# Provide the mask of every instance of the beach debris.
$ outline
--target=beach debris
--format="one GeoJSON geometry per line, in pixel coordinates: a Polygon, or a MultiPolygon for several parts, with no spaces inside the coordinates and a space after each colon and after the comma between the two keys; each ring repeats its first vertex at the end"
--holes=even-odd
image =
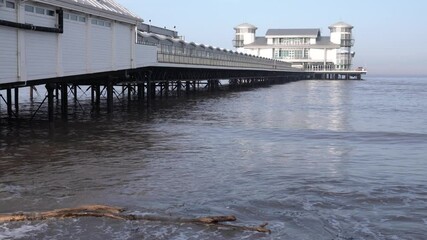
{"type": "Polygon", "coordinates": [[[0,214],[0,223],[30,221],[40,221],[52,219],[57,219],[78,218],[87,217],[108,218],[117,220],[134,221],[145,221],[168,222],[178,223],[201,224],[229,229],[245,231],[252,231],[264,233],[271,233],[271,231],[265,227],[269,224],[265,223],[257,227],[226,224],[226,222],[234,222],[238,220],[234,215],[226,216],[209,216],[198,218],[182,218],[158,216],[137,215],[126,213],[126,209],[118,207],[102,205],[85,205],[74,208],[67,208],[41,212],[32,212],[24,213],[24,212],[4,214],[0,214]]]}

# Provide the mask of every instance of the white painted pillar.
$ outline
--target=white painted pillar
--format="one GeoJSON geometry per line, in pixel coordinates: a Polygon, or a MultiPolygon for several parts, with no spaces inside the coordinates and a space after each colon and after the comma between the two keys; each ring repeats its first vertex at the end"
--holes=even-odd
{"type": "Polygon", "coordinates": [[[111,64],[111,68],[113,71],[117,70],[116,63],[116,58],[117,52],[116,45],[117,40],[116,33],[116,22],[114,21],[112,21],[111,26],[111,35],[112,43],[112,47],[111,51],[112,51],[111,57],[112,55],[111,64]]]}
{"type": "MultiPolygon", "coordinates": [[[[137,26],[131,26],[130,29],[132,36],[131,48],[131,67],[132,69],[136,68],[136,60],[135,62],[137,55],[136,57],[136,52],[137,34],[137,26]]],[[[139,56],[137,57],[141,57],[143,56],[139,56]]]]}
{"type": "Polygon", "coordinates": [[[92,19],[88,16],[85,17],[87,17],[86,28],[86,41],[85,45],[86,51],[86,73],[91,73],[92,71],[92,43],[91,45],[92,39],[92,32],[91,27],[92,29],[91,23],[92,19]]]}
{"type": "MultiPolygon", "coordinates": [[[[57,64],[56,69],[57,77],[61,77],[64,75],[63,68],[63,34],[58,33],[56,34],[57,38],[57,64]]],[[[59,14],[55,15],[59,18],[59,14]]],[[[65,25],[65,20],[63,24],[65,25]]],[[[57,18],[57,23],[58,21],[58,20],[57,18]]],[[[64,29],[66,29],[65,27],[64,29]]]]}
{"type": "MultiPolygon", "coordinates": [[[[18,81],[26,81],[27,79],[26,61],[26,57],[25,53],[26,53],[25,47],[26,45],[25,34],[25,30],[23,30],[17,29],[17,69],[18,81]]],[[[20,23],[25,23],[25,15],[24,6],[25,6],[22,2],[18,1],[16,3],[16,10],[17,22],[20,23]]]]}
{"type": "Polygon", "coordinates": [[[328,49],[324,48],[324,65],[323,69],[326,70],[327,55],[327,50],[328,49]]]}

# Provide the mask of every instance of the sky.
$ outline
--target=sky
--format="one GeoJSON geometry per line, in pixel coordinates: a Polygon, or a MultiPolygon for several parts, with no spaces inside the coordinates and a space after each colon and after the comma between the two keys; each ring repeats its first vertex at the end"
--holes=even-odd
{"type": "Polygon", "coordinates": [[[427,76],[427,1],[421,0],[390,0],[386,1],[372,0],[345,1],[341,0],[266,0],[262,1],[246,0],[151,0],[115,0],[142,18],[147,24],[150,19],[152,25],[173,29],[175,25],[180,35],[184,36],[186,41],[200,43],[229,49],[233,49],[232,42],[234,35],[234,27],[242,23],[249,23],[258,27],[257,36],[264,36],[268,28],[319,28],[325,36],[329,35],[328,26],[340,21],[346,22],[354,26],[353,30],[355,42],[354,50],[356,54],[354,61],[354,67],[363,66],[368,70],[370,75],[403,76],[427,76]]]}

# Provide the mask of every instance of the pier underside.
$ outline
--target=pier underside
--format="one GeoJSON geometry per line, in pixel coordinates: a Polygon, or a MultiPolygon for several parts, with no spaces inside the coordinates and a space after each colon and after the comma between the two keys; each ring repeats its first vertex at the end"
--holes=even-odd
{"type": "Polygon", "coordinates": [[[32,102],[35,91],[43,89],[44,94],[43,99],[31,113],[30,119],[45,119],[52,121],[58,118],[67,119],[72,109],[69,105],[69,101],[74,101],[75,105],[79,103],[80,98],[89,98],[94,109],[102,110],[109,114],[113,113],[114,103],[120,97],[127,96],[127,101],[139,101],[143,107],[149,107],[157,98],[179,97],[202,92],[210,92],[222,90],[232,90],[250,87],[267,86],[273,84],[280,84],[309,78],[313,75],[301,72],[288,72],[257,70],[211,69],[164,67],[150,67],[138,69],[57,78],[7,84],[0,85],[0,119],[19,120],[28,118],[28,114],[20,116],[20,91],[25,88],[30,92],[29,97],[32,102]],[[47,108],[47,116],[42,116],[38,112],[41,107],[47,108]],[[57,108],[60,108],[60,114],[55,114],[57,108]],[[100,104],[106,101],[106,106],[100,104]]]}

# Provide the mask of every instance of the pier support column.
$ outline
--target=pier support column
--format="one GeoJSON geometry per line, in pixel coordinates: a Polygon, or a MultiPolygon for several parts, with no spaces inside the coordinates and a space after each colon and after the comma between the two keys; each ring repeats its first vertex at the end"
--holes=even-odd
{"type": "Polygon", "coordinates": [[[147,81],[147,105],[150,106],[151,106],[152,102],[155,98],[156,89],[156,85],[154,81],[153,83],[149,78],[147,81]]]}
{"type": "Polygon", "coordinates": [[[167,99],[169,96],[169,87],[170,89],[169,82],[167,81],[163,84],[165,84],[165,95],[167,99]]]}
{"type": "Polygon", "coordinates": [[[113,106],[114,90],[113,83],[110,79],[107,83],[107,111],[108,113],[112,113],[113,111],[113,106]]]}
{"type": "Polygon", "coordinates": [[[191,82],[190,81],[186,81],[186,94],[189,95],[190,94],[191,86],[191,82]]]}
{"type": "Polygon", "coordinates": [[[47,95],[48,101],[48,116],[49,122],[53,122],[54,118],[54,93],[55,89],[57,89],[55,85],[53,84],[47,83],[49,84],[46,84],[47,95]]]}
{"type": "Polygon", "coordinates": [[[91,91],[91,104],[94,105],[95,103],[95,85],[92,84],[90,87],[91,91]]]}
{"type": "Polygon", "coordinates": [[[34,100],[34,87],[32,86],[30,86],[30,101],[33,102],[34,100]]]}
{"type": "Polygon", "coordinates": [[[128,86],[128,103],[130,103],[132,99],[132,85],[130,84],[128,84],[127,88],[128,86]]]}
{"type": "Polygon", "coordinates": [[[77,94],[78,89],[77,84],[73,84],[73,90],[74,102],[77,103],[78,99],[78,92],[77,94]]]}
{"type": "Polygon", "coordinates": [[[14,100],[15,108],[15,113],[17,117],[19,114],[19,88],[15,88],[15,94],[14,92],[15,102],[14,100]]]}
{"type": "Polygon", "coordinates": [[[144,87],[143,83],[138,83],[137,86],[137,91],[138,101],[142,101],[143,99],[144,91],[144,87]]]}
{"type": "Polygon", "coordinates": [[[196,93],[197,89],[197,85],[196,81],[193,81],[193,92],[196,93]]]}
{"type": "Polygon", "coordinates": [[[101,99],[101,88],[100,84],[96,84],[95,87],[95,104],[99,110],[101,99]]]}
{"type": "Polygon", "coordinates": [[[181,95],[182,86],[182,82],[181,81],[177,81],[177,96],[180,97],[181,95]]]}
{"type": "Polygon", "coordinates": [[[8,88],[6,92],[7,92],[7,97],[6,95],[7,101],[7,111],[9,118],[11,118],[13,114],[12,107],[12,92],[10,88],[8,88]]]}
{"type": "Polygon", "coordinates": [[[66,83],[62,83],[64,84],[61,84],[61,111],[62,117],[63,119],[67,119],[68,115],[68,85],[66,83]]]}
{"type": "Polygon", "coordinates": [[[55,97],[58,102],[59,99],[59,85],[57,84],[55,84],[55,97]]]}

